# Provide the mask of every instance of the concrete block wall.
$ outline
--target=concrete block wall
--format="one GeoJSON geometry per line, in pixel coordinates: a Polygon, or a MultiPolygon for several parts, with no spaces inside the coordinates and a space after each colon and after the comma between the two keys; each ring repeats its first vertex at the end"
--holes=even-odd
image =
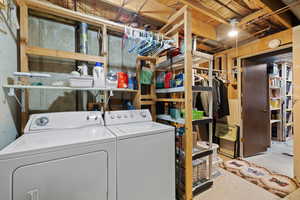
{"type": "MultiPolygon", "coordinates": [[[[11,25],[7,26],[7,24],[0,20],[0,26],[7,34],[0,32],[0,89],[0,150],[6,146],[15,139],[18,134],[18,129],[17,131],[18,123],[18,111],[19,107],[13,97],[8,97],[7,94],[8,90],[2,88],[2,85],[7,83],[7,79],[12,75],[12,73],[18,70],[17,46],[16,37],[17,33],[15,28],[11,25]],[[11,27],[11,30],[8,28],[11,27]]],[[[4,16],[2,11],[0,11],[1,18],[4,16]]]]}

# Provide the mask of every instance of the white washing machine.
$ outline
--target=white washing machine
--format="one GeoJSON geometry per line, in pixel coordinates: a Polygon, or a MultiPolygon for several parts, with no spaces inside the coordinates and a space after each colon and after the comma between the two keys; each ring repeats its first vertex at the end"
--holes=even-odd
{"type": "Polygon", "coordinates": [[[105,120],[106,126],[117,136],[117,200],[175,200],[175,131],[174,127],[169,126],[153,122],[150,112],[147,110],[131,110],[129,111],[111,111],[105,113],[105,120]]]}
{"type": "Polygon", "coordinates": [[[100,112],[68,112],[66,113],[57,113],[32,115],[25,129],[25,134],[19,138],[0,152],[0,200],[116,200],[116,138],[104,126],[103,120],[100,112]]]}

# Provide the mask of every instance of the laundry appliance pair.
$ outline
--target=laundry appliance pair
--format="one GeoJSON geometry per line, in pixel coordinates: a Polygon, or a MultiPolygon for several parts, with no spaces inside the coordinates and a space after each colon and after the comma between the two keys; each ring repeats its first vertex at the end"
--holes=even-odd
{"type": "Polygon", "coordinates": [[[73,112],[38,114],[32,115],[26,126],[23,135],[0,152],[0,199],[7,200],[108,200],[175,200],[175,143],[174,128],[169,126],[153,122],[149,110],[132,110],[128,111],[111,111],[105,113],[105,124],[101,112],[73,112]]]}

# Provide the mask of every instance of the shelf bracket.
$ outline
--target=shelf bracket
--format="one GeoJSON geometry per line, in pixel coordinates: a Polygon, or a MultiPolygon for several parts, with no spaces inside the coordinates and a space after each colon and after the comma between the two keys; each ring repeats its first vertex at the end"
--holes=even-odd
{"type": "Polygon", "coordinates": [[[21,98],[22,100],[21,100],[19,100],[19,99],[15,93],[15,88],[9,88],[8,96],[13,97],[15,98],[16,102],[20,105],[21,109],[22,113],[23,112],[25,111],[25,107],[23,101],[22,101],[24,99],[25,99],[25,92],[22,88],[21,91],[21,98]]]}

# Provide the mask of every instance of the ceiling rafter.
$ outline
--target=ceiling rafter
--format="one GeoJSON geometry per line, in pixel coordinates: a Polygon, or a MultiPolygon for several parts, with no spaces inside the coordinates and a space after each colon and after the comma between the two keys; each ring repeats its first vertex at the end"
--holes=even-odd
{"type": "MultiPolygon", "coordinates": [[[[266,9],[271,13],[283,7],[284,5],[281,1],[267,0],[254,0],[259,6],[266,9]]],[[[287,28],[291,28],[292,26],[291,20],[291,16],[289,14],[285,13],[277,14],[276,13],[272,16],[275,18],[283,25],[287,28]]]]}
{"type": "Polygon", "coordinates": [[[248,15],[241,19],[238,25],[238,26],[242,26],[247,24],[248,23],[261,17],[269,13],[267,9],[263,8],[264,9],[261,9],[255,12],[248,15]]]}
{"type": "Polygon", "coordinates": [[[177,0],[180,2],[184,4],[189,6],[195,10],[200,12],[214,19],[215,20],[220,22],[224,24],[229,24],[229,22],[215,11],[206,7],[199,2],[192,1],[186,0],[177,0]]]}

